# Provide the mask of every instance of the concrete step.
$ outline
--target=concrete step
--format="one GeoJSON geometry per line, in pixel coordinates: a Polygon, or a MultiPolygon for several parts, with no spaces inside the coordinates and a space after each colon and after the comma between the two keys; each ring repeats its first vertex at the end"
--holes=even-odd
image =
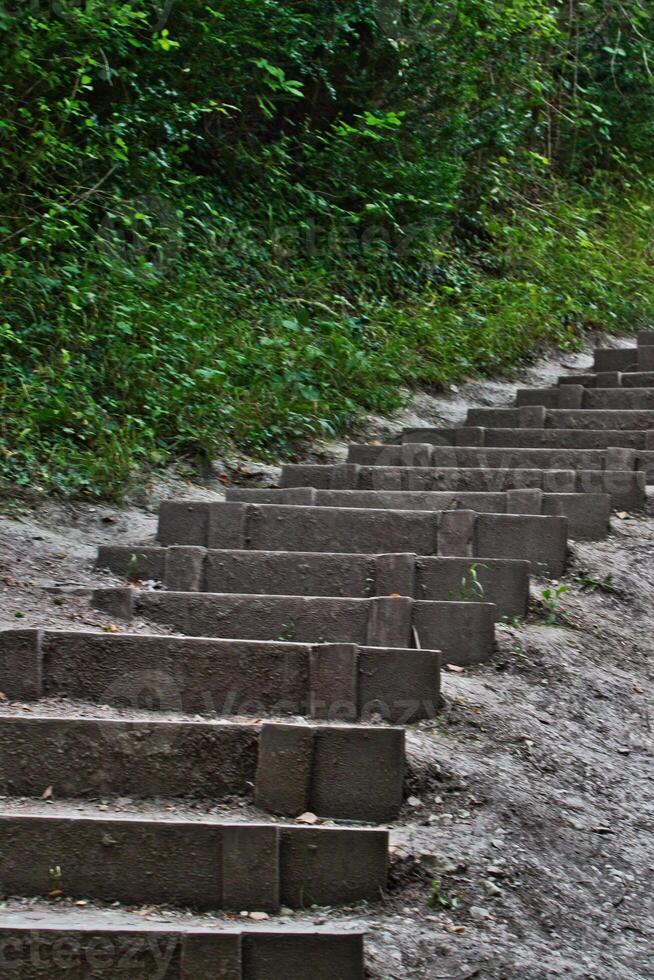
{"type": "Polygon", "coordinates": [[[307,487],[280,489],[229,489],[226,496],[229,501],[270,504],[295,504],[324,507],[364,508],[431,511],[466,510],[487,514],[507,514],[562,515],[569,519],[569,534],[576,539],[597,540],[605,537],[609,532],[611,497],[604,493],[544,493],[539,489],[524,489],[494,492],[399,490],[324,490],[307,487]]]}
{"type": "Polygon", "coordinates": [[[327,926],[276,925],[272,922],[244,927],[237,921],[197,919],[191,926],[184,921],[150,922],[145,919],[135,922],[134,914],[111,909],[50,909],[44,908],[0,912],[0,961],[8,966],[5,980],[91,980],[261,980],[364,980],[364,937],[360,931],[327,926]]]}
{"type": "MultiPolygon", "coordinates": [[[[405,429],[401,439],[402,445],[471,446],[485,446],[491,448],[593,449],[624,448],[643,450],[654,450],[654,431],[640,430],[597,430],[520,427],[480,427],[465,426],[454,429],[405,429]]],[[[620,457],[608,458],[605,465],[603,457],[598,457],[600,464],[592,462],[593,457],[589,457],[589,469],[604,468],[624,468],[620,457]]],[[[393,453],[400,458],[395,447],[377,445],[375,458],[385,458],[378,455],[381,449],[387,450],[392,457],[393,453]]],[[[406,458],[417,451],[405,449],[402,463],[408,463],[406,458]]]]}
{"type": "MultiPolygon", "coordinates": [[[[518,469],[510,463],[505,467],[490,467],[476,464],[484,449],[475,456],[475,466],[362,466],[357,464],[315,465],[289,465],[282,468],[281,486],[286,487],[308,486],[326,489],[347,489],[397,491],[464,492],[504,493],[511,490],[536,489],[548,494],[611,494],[611,507],[619,509],[635,509],[643,506],[646,497],[644,475],[632,471],[616,471],[536,468],[530,469],[518,469]]],[[[396,446],[398,459],[406,455],[406,450],[396,446]]],[[[605,456],[597,456],[594,461],[605,464],[605,456]]],[[[545,501],[545,513],[553,512],[545,501]]],[[[427,462],[434,454],[427,449],[427,462]]],[[[575,532],[571,523],[570,533],[574,538],[575,532]]],[[[563,509],[566,516],[573,516],[563,509]]]]}
{"type": "Polygon", "coordinates": [[[130,720],[120,717],[75,717],[71,714],[23,717],[9,714],[0,715],[0,796],[40,797],[47,786],[54,786],[57,799],[125,796],[140,799],[151,797],[196,797],[216,802],[236,795],[269,812],[293,818],[309,810],[321,817],[352,821],[385,822],[396,819],[402,802],[405,762],[403,729],[378,726],[293,725],[276,723],[243,724],[173,720],[130,720]]]}
{"type": "Polygon", "coordinates": [[[515,404],[519,407],[527,405],[542,405],[549,409],[623,410],[651,410],[654,406],[654,388],[595,387],[590,389],[580,385],[565,385],[560,387],[523,389],[518,390],[515,404]]]}
{"type": "Polygon", "coordinates": [[[345,508],[307,507],[288,505],[257,505],[232,502],[171,502],[161,504],[159,519],[159,540],[163,545],[184,544],[229,550],[288,551],[372,554],[409,552],[421,555],[523,559],[530,561],[537,570],[559,578],[565,566],[568,523],[566,518],[523,515],[489,515],[460,510],[439,512],[398,511],[345,508]]]}
{"type": "Polygon", "coordinates": [[[466,425],[477,427],[518,427],[564,429],[574,429],[645,430],[654,428],[654,410],[566,409],[548,409],[542,406],[524,406],[519,408],[497,409],[472,409],[468,411],[466,425]]]}
{"type": "Polygon", "coordinates": [[[593,370],[597,372],[615,371],[628,372],[639,370],[638,363],[638,350],[635,348],[625,348],[609,349],[597,348],[594,352],[593,370]]]}
{"type": "Polygon", "coordinates": [[[399,594],[430,601],[462,601],[482,599],[495,605],[498,618],[524,617],[527,611],[529,592],[529,562],[516,560],[487,559],[477,562],[467,558],[419,557],[413,554],[369,555],[210,550],[191,546],[171,546],[167,548],[112,547],[100,547],[97,568],[110,570],[122,577],[159,581],[173,591],[211,592],[272,595],[289,593],[295,595],[368,597],[399,594]]]}
{"type": "Polygon", "coordinates": [[[440,700],[440,655],[433,650],[374,648],[365,646],[224,640],[170,636],[10,629],[0,631],[0,690],[12,701],[29,702],[44,698],[66,698],[114,707],[221,716],[309,716],[313,718],[352,721],[377,715],[397,725],[437,716],[440,700]]]}
{"type": "Polygon", "coordinates": [[[93,604],[111,616],[128,621],[135,616],[166,625],[190,636],[258,640],[286,640],[302,643],[352,644],[388,648],[421,648],[441,651],[447,663],[470,664],[486,660],[493,654],[496,611],[492,604],[479,602],[429,602],[400,596],[363,599],[295,596],[270,596],[135,590],[128,588],[97,589],[93,595],[93,604]]]}
{"type": "Polygon", "coordinates": [[[645,388],[654,387],[654,372],[646,372],[606,372],[559,376],[558,382],[559,386],[572,385],[581,385],[588,388],[645,388]]]}
{"type": "Polygon", "coordinates": [[[593,370],[597,372],[649,372],[654,371],[654,336],[652,332],[645,331],[639,334],[639,340],[638,347],[634,348],[608,349],[597,349],[594,353],[593,370]]]}
{"type": "Polygon", "coordinates": [[[82,817],[77,809],[59,804],[46,808],[45,804],[14,807],[4,801],[0,807],[0,852],[3,856],[1,882],[4,895],[45,896],[55,887],[71,897],[130,904],[171,904],[198,910],[256,910],[277,912],[281,905],[299,909],[312,905],[337,905],[363,901],[378,901],[386,886],[388,861],[388,832],[376,829],[304,826],[267,823],[226,823],[207,818],[179,820],[165,811],[146,818],[138,815],[110,814],[86,808],[82,817]]]}
{"type": "MultiPolygon", "coordinates": [[[[605,534],[604,514],[608,502],[593,496],[607,494],[613,507],[641,507],[645,500],[645,487],[649,473],[638,473],[635,466],[654,463],[654,453],[614,447],[600,450],[565,448],[561,449],[487,446],[483,445],[488,429],[462,429],[458,445],[440,445],[427,442],[396,445],[358,445],[351,447],[351,459],[357,461],[345,465],[351,469],[358,467],[381,482],[387,472],[395,479],[394,473],[404,468],[407,473],[426,474],[448,470],[463,473],[467,481],[476,470],[478,482],[499,480],[495,473],[505,472],[509,481],[519,487],[541,480],[543,491],[537,488],[526,491],[532,495],[541,493],[540,514],[562,511],[571,519],[570,533],[574,538],[605,534]],[[584,517],[584,492],[594,510],[584,517]],[[466,431],[471,433],[470,444],[465,445],[466,431]],[[587,524],[596,517],[598,522],[587,524]]],[[[509,508],[526,508],[525,488],[506,491],[509,508]]],[[[451,498],[452,503],[467,499],[462,493],[451,498]]],[[[520,433],[547,430],[494,430],[520,433]]],[[[421,481],[418,474],[412,480],[421,481]]]]}

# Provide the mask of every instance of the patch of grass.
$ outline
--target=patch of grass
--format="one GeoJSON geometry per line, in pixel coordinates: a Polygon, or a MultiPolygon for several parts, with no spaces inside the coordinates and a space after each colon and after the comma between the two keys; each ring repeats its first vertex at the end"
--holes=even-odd
{"type": "Polygon", "coordinates": [[[459,906],[459,900],[458,896],[451,892],[442,880],[437,878],[432,881],[428,903],[432,908],[455,909],[459,906]]]}

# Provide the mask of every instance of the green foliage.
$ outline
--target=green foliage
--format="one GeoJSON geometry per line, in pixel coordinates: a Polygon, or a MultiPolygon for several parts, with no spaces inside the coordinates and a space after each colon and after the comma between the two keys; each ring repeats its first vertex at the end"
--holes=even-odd
{"type": "Polygon", "coordinates": [[[299,440],[343,431],[361,411],[390,412],[401,404],[406,386],[443,386],[469,375],[501,372],[532,358],[547,342],[574,347],[588,326],[631,328],[649,321],[654,307],[649,241],[654,192],[650,183],[654,52],[642,0],[565,3],[548,0],[357,0],[351,3],[226,0],[216,7],[194,0],[7,0],[0,4],[0,358],[0,477],[61,492],[120,496],[130,481],[179,453],[202,459],[235,446],[260,455],[295,452],[299,440]]]}
{"type": "Polygon", "coordinates": [[[434,908],[447,909],[456,909],[459,905],[459,898],[448,890],[444,882],[440,879],[433,879],[430,892],[428,899],[428,905],[434,908]]]}
{"type": "Polygon", "coordinates": [[[555,587],[547,587],[543,589],[540,598],[540,604],[544,613],[544,621],[546,625],[555,625],[559,624],[567,625],[571,625],[564,613],[562,612],[560,603],[561,597],[571,591],[570,586],[566,585],[560,585],[555,587]]]}

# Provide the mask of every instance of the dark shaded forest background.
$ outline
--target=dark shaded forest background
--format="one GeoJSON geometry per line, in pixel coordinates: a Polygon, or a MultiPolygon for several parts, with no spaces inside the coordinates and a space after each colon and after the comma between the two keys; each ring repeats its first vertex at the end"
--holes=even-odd
{"type": "Polygon", "coordinates": [[[337,3],[324,0],[233,0],[8,2],[0,3],[0,355],[0,477],[5,481],[68,494],[119,496],[149,469],[181,454],[199,460],[234,448],[261,456],[292,453],[299,440],[344,431],[361,411],[390,412],[406,397],[406,386],[442,386],[467,376],[499,373],[533,358],[546,344],[574,347],[589,327],[626,332],[653,320],[654,292],[652,269],[654,57],[651,0],[420,0],[337,3]]]}

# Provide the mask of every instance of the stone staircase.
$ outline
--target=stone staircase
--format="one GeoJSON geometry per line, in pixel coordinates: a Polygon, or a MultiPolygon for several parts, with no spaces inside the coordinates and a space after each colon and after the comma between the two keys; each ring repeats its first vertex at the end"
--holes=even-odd
{"type": "Polygon", "coordinates": [[[120,633],[17,629],[0,632],[0,688],[8,700],[0,708],[0,890],[4,896],[40,896],[51,901],[40,910],[0,914],[0,953],[11,951],[12,977],[33,980],[51,963],[50,977],[140,980],[362,980],[365,971],[363,933],[346,925],[279,924],[280,909],[376,905],[388,887],[390,825],[400,814],[406,789],[405,725],[438,715],[441,663],[470,666],[492,657],[496,622],[527,616],[530,574],[559,577],[565,569],[568,538],[595,540],[610,533],[610,510],[642,508],[654,463],[654,333],[644,333],[636,350],[597,351],[594,373],[562,378],[556,388],[519,391],[514,409],[472,409],[460,428],[407,430],[397,445],[352,445],[344,465],[285,465],[277,490],[228,489],[225,502],[170,502],[161,506],[157,546],[100,548],[97,563],[130,584],[95,590],[93,603],[120,624],[120,633]],[[190,910],[199,917],[195,923],[136,921],[128,907],[160,905],[190,910]],[[126,796],[142,801],[139,813],[125,813],[114,801],[126,796]],[[72,955],[65,967],[54,958],[63,940],[72,955]],[[11,701],[30,705],[29,715],[11,713],[11,701]],[[143,620],[152,626],[149,634],[128,631],[143,620]],[[78,900],[78,905],[57,906],[61,896],[78,900]]]}

